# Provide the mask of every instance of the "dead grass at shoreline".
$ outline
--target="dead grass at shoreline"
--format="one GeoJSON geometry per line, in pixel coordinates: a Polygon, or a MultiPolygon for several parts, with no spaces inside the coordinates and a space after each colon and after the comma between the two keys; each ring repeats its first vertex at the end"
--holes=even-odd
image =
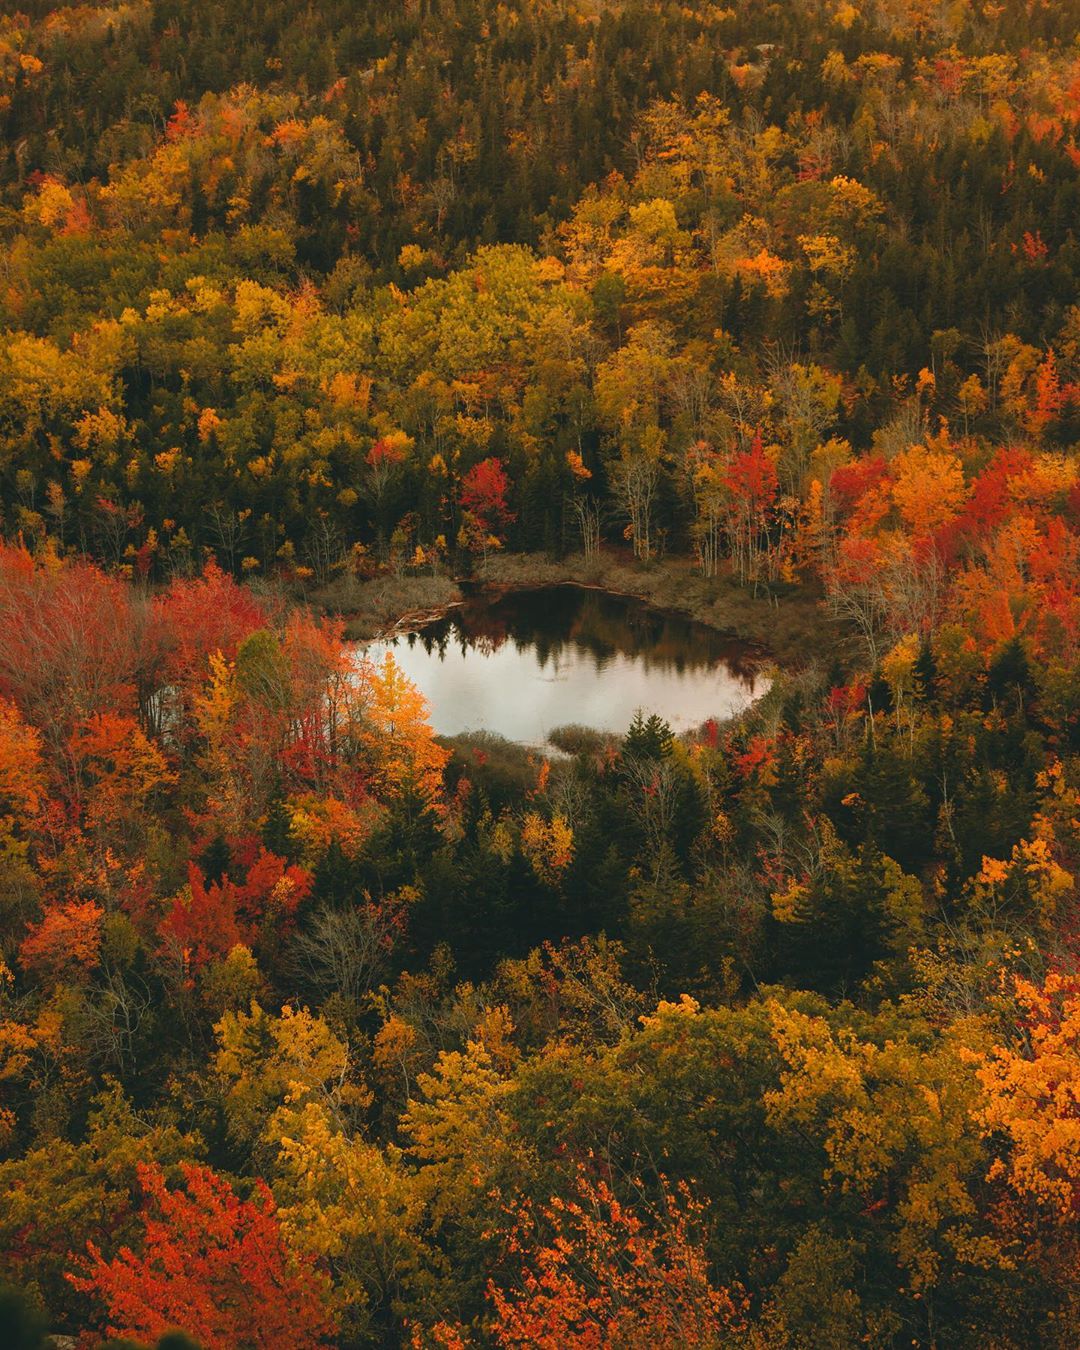
{"type": "MultiPolygon", "coordinates": [[[[559,561],[537,554],[502,554],[487,559],[465,583],[506,590],[562,584],[577,584],[633,596],[660,608],[683,613],[718,630],[762,647],[779,665],[800,668],[815,660],[830,662],[846,652],[848,637],[831,621],[817,597],[800,588],[786,588],[783,593],[757,595],[726,577],[702,578],[687,559],[669,559],[644,567],[607,555],[588,563],[578,554],[559,561]]],[[[445,576],[401,576],[363,581],[353,577],[340,578],[312,597],[318,607],[346,618],[346,635],[358,640],[378,636],[391,630],[444,612],[462,599],[461,585],[445,576]]]]}
{"type": "Polygon", "coordinates": [[[311,597],[317,608],[345,617],[345,635],[356,640],[370,639],[426,617],[438,615],[461,599],[461,590],[453,579],[442,576],[384,576],[365,581],[351,576],[337,579],[311,597]]]}

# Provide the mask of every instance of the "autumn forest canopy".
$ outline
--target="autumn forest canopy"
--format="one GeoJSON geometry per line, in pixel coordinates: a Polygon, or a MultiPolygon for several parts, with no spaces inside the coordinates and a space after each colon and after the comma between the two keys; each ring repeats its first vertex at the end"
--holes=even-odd
{"type": "Polygon", "coordinates": [[[0,1346],[22,1350],[465,1350],[1072,1350],[1080,1329],[1080,0],[401,0],[121,0],[97,6],[26,0],[0,15],[0,1346]],[[355,639],[463,594],[555,578],[650,597],[758,643],[772,683],[746,713],[678,735],[646,707],[619,735],[568,725],[543,752],[485,732],[444,738],[392,655],[374,660],[355,639]]]}

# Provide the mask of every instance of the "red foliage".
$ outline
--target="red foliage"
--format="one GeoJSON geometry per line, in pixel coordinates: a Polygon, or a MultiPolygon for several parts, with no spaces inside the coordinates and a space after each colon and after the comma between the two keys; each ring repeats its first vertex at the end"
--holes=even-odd
{"type": "Polygon", "coordinates": [[[1025,231],[1021,247],[1027,261],[1034,263],[1043,261],[1047,258],[1049,250],[1039,231],[1033,232],[1025,231]]]}
{"type": "Polygon", "coordinates": [[[402,444],[386,438],[380,438],[373,443],[366,455],[365,461],[370,468],[388,468],[398,465],[406,459],[406,450],[402,444]]]}
{"type": "Polygon", "coordinates": [[[776,747],[768,738],[759,735],[751,738],[745,752],[736,757],[736,769],[745,778],[755,778],[767,775],[776,767],[776,747]]]}
{"type": "Polygon", "coordinates": [[[956,97],[961,90],[969,70],[969,62],[963,58],[939,57],[934,60],[933,69],[936,82],[941,92],[951,99],[956,97]]]}
{"type": "Polygon", "coordinates": [[[164,594],[156,598],[153,605],[153,622],[162,658],[164,680],[187,689],[202,683],[206,676],[208,658],[219,651],[228,660],[234,659],[240,643],[253,632],[267,625],[268,615],[247,588],[240,586],[214,563],[210,561],[199,578],[174,580],[164,594]]]}
{"type": "Polygon", "coordinates": [[[272,919],[277,925],[289,921],[312,890],[312,876],[305,870],[263,849],[247,871],[244,881],[240,884],[227,877],[209,883],[196,863],[188,863],[190,897],[176,898],[159,929],[160,935],[186,953],[197,967],[224,956],[237,945],[253,946],[264,923],[272,919]]]}
{"type": "Polygon", "coordinates": [[[461,485],[460,502],[463,509],[472,513],[486,530],[493,532],[512,522],[515,518],[508,508],[507,495],[509,488],[509,480],[500,458],[489,457],[474,465],[463,477],[461,485]]]}
{"type": "Polygon", "coordinates": [[[1037,548],[1033,549],[1027,561],[1032,584],[1038,588],[1039,600],[1035,622],[1036,645],[1038,650],[1059,650],[1074,660],[1080,640],[1080,540],[1059,517],[1052,517],[1037,548]]]}
{"type": "Polygon", "coordinates": [[[294,1256],[287,1252],[268,1187],[258,1181],[252,1201],[241,1201],[226,1181],[206,1167],[184,1164],[184,1189],[169,1191],[160,1166],[139,1164],[138,1175],[145,1199],[139,1216],[144,1227],[140,1254],[124,1246],[112,1261],[106,1261],[97,1245],[89,1242],[84,1275],[68,1275],[75,1288],[100,1296],[108,1309],[109,1333],[151,1343],[171,1328],[183,1328],[207,1350],[318,1350],[334,1329],[328,1309],[328,1283],[316,1270],[312,1259],[294,1256]]]}
{"type": "Polygon", "coordinates": [[[63,736],[75,722],[99,712],[135,712],[136,627],[129,586],[88,563],[36,563],[22,547],[0,544],[0,693],[12,699],[28,720],[48,734],[63,736]]]}
{"type": "Polygon", "coordinates": [[[835,469],[829,481],[829,489],[839,508],[842,515],[851,514],[866,494],[881,485],[889,477],[889,467],[884,457],[880,454],[866,457],[835,469]]]}
{"type": "Polygon", "coordinates": [[[725,481],[731,492],[755,514],[762,512],[774,503],[777,494],[778,482],[776,467],[772,459],[765,453],[761,432],[757,430],[749,450],[736,452],[728,464],[725,481]]]}
{"type": "Polygon", "coordinates": [[[187,103],[183,100],[177,100],[174,105],[175,111],[169,118],[166,128],[166,140],[175,141],[189,138],[195,134],[197,127],[197,121],[191,112],[187,103]]]}
{"type": "Polygon", "coordinates": [[[1025,449],[1014,447],[999,450],[991,463],[974,481],[969,494],[962,507],[956,523],[958,530],[967,538],[975,540],[984,539],[1011,514],[1008,493],[1009,480],[1030,470],[1034,460],[1031,453],[1025,449]]]}
{"type": "Polygon", "coordinates": [[[856,680],[849,684],[831,687],[826,701],[829,712],[835,716],[849,715],[861,710],[865,704],[867,689],[866,684],[860,680],[856,680]]]}
{"type": "Polygon", "coordinates": [[[840,541],[835,578],[843,586],[854,587],[872,584],[881,563],[881,551],[876,539],[856,535],[843,537],[840,541]]]}
{"type": "Polygon", "coordinates": [[[1080,482],[1076,482],[1069,491],[1066,498],[1066,507],[1067,517],[1074,530],[1080,529],[1080,482]]]}

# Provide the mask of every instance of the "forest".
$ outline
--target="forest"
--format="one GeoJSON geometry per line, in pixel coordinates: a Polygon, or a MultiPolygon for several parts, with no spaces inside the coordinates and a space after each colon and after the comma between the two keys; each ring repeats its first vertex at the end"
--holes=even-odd
{"type": "Polygon", "coordinates": [[[0,11],[0,1347],[34,1350],[1074,1350],[1080,1328],[1080,0],[114,0],[98,5],[19,0],[0,11]],[[395,620],[469,586],[557,575],[677,597],[722,629],[744,620],[776,657],[768,690],[743,713],[680,732],[646,708],[617,734],[571,726],[545,751],[490,734],[437,735],[420,689],[356,641],[358,612],[395,620]]]}

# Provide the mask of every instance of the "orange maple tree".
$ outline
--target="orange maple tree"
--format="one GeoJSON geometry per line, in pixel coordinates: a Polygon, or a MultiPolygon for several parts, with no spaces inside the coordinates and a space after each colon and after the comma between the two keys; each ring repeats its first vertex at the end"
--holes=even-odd
{"type": "Polygon", "coordinates": [[[124,1246],[113,1260],[106,1260],[97,1244],[89,1243],[83,1273],[68,1276],[75,1288],[99,1296],[108,1308],[109,1334],[152,1342],[172,1328],[183,1327],[207,1350],[318,1350],[334,1329],[327,1301],[328,1285],[311,1258],[293,1255],[286,1248],[271,1195],[264,1183],[257,1181],[252,1201],[241,1200],[225,1180],[203,1165],[183,1164],[183,1188],[170,1191],[161,1167],[143,1164],[136,1169],[145,1200],[140,1215],[144,1235],[140,1254],[124,1246]]]}
{"type": "Polygon", "coordinates": [[[20,962],[24,969],[52,977],[66,971],[85,976],[95,969],[98,963],[102,937],[103,909],[92,900],[66,902],[49,907],[39,923],[31,925],[19,949],[20,962]]]}

